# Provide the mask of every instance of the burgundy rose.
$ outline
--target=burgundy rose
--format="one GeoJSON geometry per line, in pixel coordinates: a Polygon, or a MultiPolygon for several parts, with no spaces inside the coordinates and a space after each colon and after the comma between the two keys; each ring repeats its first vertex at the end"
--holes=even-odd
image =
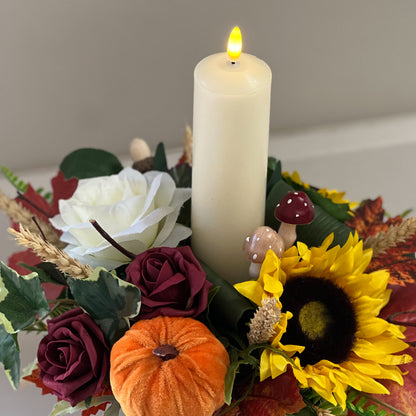
{"type": "Polygon", "coordinates": [[[109,350],[101,330],[88,314],[84,313],[81,308],[76,308],[48,321],[48,335],[41,340],[38,350],[38,359],[40,370],[40,377],[45,385],[50,388],[59,398],[70,402],[72,406],[101,391],[103,382],[109,370],[109,350]]]}
{"type": "Polygon", "coordinates": [[[193,317],[199,315],[207,306],[208,292],[212,285],[206,279],[206,274],[192,252],[189,246],[175,248],[163,247],[150,249],[136,256],[135,260],[126,269],[127,281],[135,285],[141,290],[142,302],[139,317],[144,318],[152,318],[159,315],[193,317]]]}

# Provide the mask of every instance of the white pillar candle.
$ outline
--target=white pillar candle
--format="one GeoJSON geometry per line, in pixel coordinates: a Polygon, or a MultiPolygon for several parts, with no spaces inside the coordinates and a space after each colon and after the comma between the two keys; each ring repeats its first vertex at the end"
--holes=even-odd
{"type": "Polygon", "coordinates": [[[228,52],[211,55],[199,62],[194,71],[194,108],[193,131],[194,136],[192,192],[192,248],[197,256],[231,284],[248,279],[248,271],[249,263],[242,250],[245,237],[253,230],[264,223],[268,149],[271,82],[271,71],[266,63],[252,55],[242,54],[236,59],[237,54],[228,52]]]}

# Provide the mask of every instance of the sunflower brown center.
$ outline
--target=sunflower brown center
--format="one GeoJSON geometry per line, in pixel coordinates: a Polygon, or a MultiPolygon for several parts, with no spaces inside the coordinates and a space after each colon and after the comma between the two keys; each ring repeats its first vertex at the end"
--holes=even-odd
{"type": "Polygon", "coordinates": [[[336,363],[340,363],[346,360],[353,346],[357,327],[357,322],[352,304],[348,296],[342,289],[329,279],[305,276],[288,279],[284,287],[283,293],[280,298],[283,308],[283,312],[290,311],[294,316],[288,323],[286,332],[281,339],[284,344],[292,344],[304,346],[305,350],[298,355],[302,366],[309,364],[313,365],[323,359],[336,363]]]}

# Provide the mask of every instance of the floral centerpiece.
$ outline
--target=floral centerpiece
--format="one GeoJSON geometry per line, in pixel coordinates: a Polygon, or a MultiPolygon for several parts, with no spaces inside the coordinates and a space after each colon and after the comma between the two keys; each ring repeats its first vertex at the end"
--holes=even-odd
{"type": "Polygon", "coordinates": [[[354,206],[335,191],[315,188],[301,181],[298,174],[282,173],[279,161],[269,158],[265,224],[244,242],[252,276],[233,286],[196,258],[191,248],[190,199],[192,152],[192,136],[188,129],[184,155],[175,167],[169,168],[162,143],[153,157],[143,141],[132,142],[132,167],[124,167],[115,156],[103,150],[80,149],[65,157],[52,181],[52,192],[47,194],[18,179],[7,167],[2,170],[19,192],[15,199],[0,193],[0,208],[13,220],[9,231],[25,249],[0,265],[0,359],[13,386],[17,388],[22,377],[18,341],[20,332],[37,331],[45,333],[36,350],[34,363],[22,376],[58,399],[51,415],[60,415],[81,410],[84,416],[103,412],[108,416],[123,412],[128,416],[199,415],[260,416],[357,415],[362,416],[411,415],[416,405],[413,333],[415,308],[416,220],[402,216],[385,219],[381,198],[354,206]],[[304,197],[302,205],[315,206],[306,226],[282,225],[292,221],[278,208],[287,203],[294,212],[293,195],[304,197]],[[297,232],[288,239],[286,229],[297,232]],[[264,245],[249,248],[254,241],[264,245]]]}

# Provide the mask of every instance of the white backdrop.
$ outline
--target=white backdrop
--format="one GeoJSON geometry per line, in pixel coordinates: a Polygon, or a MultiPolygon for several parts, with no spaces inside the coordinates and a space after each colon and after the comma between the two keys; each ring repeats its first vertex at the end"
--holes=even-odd
{"type": "Polygon", "coordinates": [[[271,130],[274,134],[281,130],[407,112],[416,111],[416,57],[414,41],[416,37],[416,2],[412,0],[258,0],[172,0],[0,0],[0,163],[16,169],[53,164],[74,148],[87,145],[102,147],[119,154],[126,152],[125,143],[139,135],[154,143],[163,140],[176,147],[182,136],[185,122],[192,124],[193,69],[197,62],[206,55],[225,50],[228,35],[233,25],[240,25],[244,38],[244,50],[267,61],[273,72],[271,130]]]}

